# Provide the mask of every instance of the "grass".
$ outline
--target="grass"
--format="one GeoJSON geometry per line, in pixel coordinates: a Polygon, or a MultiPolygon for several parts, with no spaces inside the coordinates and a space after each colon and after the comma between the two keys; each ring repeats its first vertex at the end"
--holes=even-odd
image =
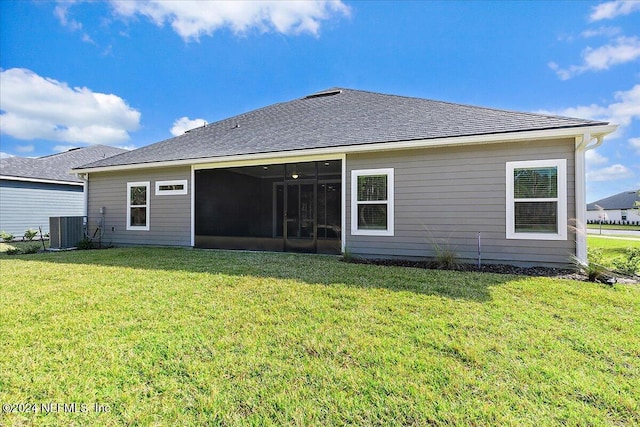
{"type": "MultiPolygon", "coordinates": [[[[7,256],[6,252],[11,249],[25,249],[34,246],[38,246],[41,251],[42,249],[42,240],[35,240],[29,241],[16,241],[9,243],[0,242],[0,258],[7,256]]],[[[47,239],[45,242],[45,247],[49,249],[49,242],[47,239]]]]}
{"type": "Polygon", "coordinates": [[[590,235],[588,237],[588,248],[599,248],[603,249],[604,259],[605,264],[611,266],[611,262],[618,257],[624,256],[626,248],[633,247],[640,248],[640,238],[620,238],[602,237],[590,235]]]}
{"type": "Polygon", "coordinates": [[[640,423],[640,289],[636,286],[605,287],[597,284],[553,279],[350,264],[329,256],[148,248],[123,248],[106,250],[11,256],[0,259],[3,278],[0,293],[0,403],[84,403],[88,412],[0,413],[0,425],[523,425],[636,425],[640,423]],[[94,403],[108,406],[109,412],[93,412],[94,403]]]}
{"type": "Polygon", "coordinates": [[[608,224],[587,224],[587,229],[594,229],[615,230],[638,231],[640,231],[640,225],[630,225],[608,224]]]}

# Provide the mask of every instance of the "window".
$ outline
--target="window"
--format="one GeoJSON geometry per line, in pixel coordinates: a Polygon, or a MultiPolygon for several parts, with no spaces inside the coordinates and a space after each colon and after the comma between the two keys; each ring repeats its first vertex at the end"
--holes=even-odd
{"type": "Polygon", "coordinates": [[[511,239],[566,240],[567,236],[566,158],[552,160],[507,162],[506,167],[507,188],[506,225],[506,238],[511,239]]]}
{"type": "Polygon", "coordinates": [[[621,220],[623,221],[627,221],[627,210],[621,210],[621,220]]]}
{"type": "Polygon", "coordinates": [[[150,186],[149,182],[134,182],[132,183],[127,183],[127,230],[149,230],[149,186],[150,186]]]}
{"type": "Polygon", "coordinates": [[[188,180],[174,180],[172,181],[156,181],[155,192],[156,195],[184,195],[188,193],[188,180]]]}
{"type": "Polygon", "coordinates": [[[352,189],[351,196],[352,200],[351,213],[351,234],[356,235],[394,236],[394,169],[352,170],[352,189]]]}

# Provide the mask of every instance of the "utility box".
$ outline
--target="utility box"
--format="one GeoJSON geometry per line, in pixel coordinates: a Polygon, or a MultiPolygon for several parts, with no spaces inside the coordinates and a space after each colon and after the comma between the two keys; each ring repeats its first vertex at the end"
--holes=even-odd
{"type": "Polygon", "coordinates": [[[83,240],[83,230],[84,216],[70,216],[68,217],[50,217],[50,249],[67,249],[77,247],[79,242],[83,240]]]}

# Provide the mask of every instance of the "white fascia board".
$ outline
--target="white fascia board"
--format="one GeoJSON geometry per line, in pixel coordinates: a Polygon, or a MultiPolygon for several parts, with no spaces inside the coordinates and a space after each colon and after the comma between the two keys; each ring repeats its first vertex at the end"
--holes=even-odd
{"type": "Polygon", "coordinates": [[[21,177],[10,176],[0,175],[0,179],[5,180],[15,181],[32,182],[38,183],[57,184],[65,185],[84,186],[83,182],[69,181],[53,180],[33,178],[21,177]]]}
{"type": "Polygon", "coordinates": [[[586,126],[567,128],[466,136],[376,143],[371,143],[356,145],[262,153],[167,161],[78,169],[73,169],[75,173],[89,173],[165,167],[193,166],[197,169],[246,166],[282,162],[325,160],[338,159],[344,154],[441,147],[463,145],[487,144],[513,142],[528,140],[543,140],[581,136],[587,131],[593,136],[602,136],[613,132],[617,129],[617,125],[603,125],[599,126],[586,126]]]}

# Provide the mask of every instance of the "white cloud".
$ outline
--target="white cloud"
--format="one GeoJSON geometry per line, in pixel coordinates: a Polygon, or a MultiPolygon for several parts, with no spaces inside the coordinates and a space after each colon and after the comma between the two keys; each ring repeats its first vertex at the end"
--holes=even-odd
{"type": "Polygon", "coordinates": [[[632,148],[636,150],[636,153],[640,155],[640,137],[635,137],[637,138],[631,138],[630,137],[629,142],[632,148]]]}
{"type": "Polygon", "coordinates": [[[614,165],[600,169],[593,170],[586,173],[586,178],[588,181],[597,182],[610,181],[624,179],[633,177],[633,172],[625,166],[621,164],[614,164],[614,165]]]}
{"type": "Polygon", "coordinates": [[[592,22],[607,19],[612,19],[618,16],[627,15],[635,11],[640,11],[640,3],[636,0],[616,0],[603,3],[593,7],[590,19],[592,22]]]}
{"type": "Polygon", "coordinates": [[[116,14],[124,17],[145,16],[158,26],[170,24],[174,31],[185,40],[197,40],[204,35],[211,35],[219,29],[228,28],[237,34],[245,33],[251,29],[256,29],[262,32],[273,31],[286,34],[308,33],[318,35],[321,22],[329,19],[337,15],[348,16],[351,10],[339,0],[287,1],[280,0],[260,1],[175,1],[149,0],[133,1],[110,0],[116,14]]]}
{"type": "Polygon", "coordinates": [[[173,126],[170,130],[171,134],[175,136],[178,136],[183,134],[187,131],[207,124],[206,120],[199,118],[192,120],[185,116],[176,120],[173,124],[173,126]]]}
{"type": "Polygon", "coordinates": [[[621,32],[621,29],[618,27],[603,27],[605,26],[594,29],[586,30],[581,33],[581,36],[585,38],[589,38],[598,36],[602,36],[611,37],[615,36],[621,32]]]}
{"type": "Polygon", "coordinates": [[[29,153],[33,152],[35,148],[34,145],[19,145],[15,147],[16,151],[22,153],[29,153]]]}
{"type": "MultiPolygon", "coordinates": [[[[77,2],[74,0],[68,0],[62,1],[58,0],[58,3],[54,9],[54,14],[58,19],[61,25],[67,28],[72,32],[81,31],[83,30],[83,24],[69,17],[69,9],[73,3],[77,2]]],[[[82,41],[87,43],[96,44],[94,40],[85,32],[83,32],[82,37],[82,41]]]]}
{"type": "Polygon", "coordinates": [[[577,117],[587,119],[607,121],[613,124],[618,124],[621,128],[614,134],[607,137],[610,138],[618,136],[623,133],[625,128],[632,124],[632,120],[640,120],[640,83],[627,91],[619,91],[614,93],[615,102],[608,105],[601,105],[593,104],[586,106],[582,106],[572,107],[556,111],[540,111],[540,113],[547,114],[552,114],[571,117],[577,117]]]}
{"type": "Polygon", "coordinates": [[[626,37],[622,36],[615,39],[614,43],[595,48],[588,47],[582,51],[583,64],[579,65],[572,65],[567,68],[562,68],[552,61],[547,65],[563,80],[567,80],[586,71],[599,71],[606,70],[613,66],[633,61],[640,58],[640,39],[637,37],[626,37]]]}
{"type": "Polygon", "coordinates": [[[0,151],[0,159],[8,159],[10,157],[14,157],[13,154],[5,153],[4,151],[0,151]]]}
{"type": "Polygon", "coordinates": [[[71,88],[65,83],[49,78],[42,77],[27,69],[14,68],[7,70],[2,70],[0,74],[0,90],[2,97],[1,132],[15,138],[24,140],[41,139],[66,143],[106,144],[112,145],[129,140],[129,132],[139,129],[140,113],[127,105],[123,99],[115,95],[94,92],[84,86],[71,88]]]}
{"type": "Polygon", "coordinates": [[[595,150],[592,150],[586,151],[585,156],[587,168],[589,168],[595,165],[600,165],[605,164],[610,160],[606,157],[600,154],[594,149],[595,150]]]}

